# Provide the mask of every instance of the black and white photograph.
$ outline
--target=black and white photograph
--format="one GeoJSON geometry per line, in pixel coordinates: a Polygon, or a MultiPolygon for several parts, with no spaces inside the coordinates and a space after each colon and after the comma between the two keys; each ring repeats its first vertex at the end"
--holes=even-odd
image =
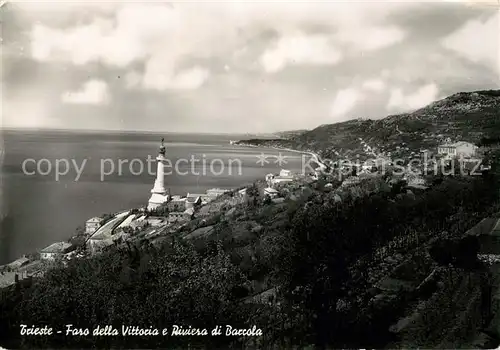
{"type": "Polygon", "coordinates": [[[500,2],[496,0],[468,1],[385,0],[345,1],[139,1],[25,1],[0,1],[0,349],[492,349],[500,347],[500,2]]]}

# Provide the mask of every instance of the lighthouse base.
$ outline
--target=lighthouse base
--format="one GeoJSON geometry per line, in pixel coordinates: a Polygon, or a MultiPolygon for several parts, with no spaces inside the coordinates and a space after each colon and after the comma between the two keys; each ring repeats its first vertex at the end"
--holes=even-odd
{"type": "Polygon", "coordinates": [[[147,209],[150,210],[154,210],[163,204],[169,201],[170,197],[168,194],[153,193],[150,198],[148,202],[148,206],[147,209]]]}

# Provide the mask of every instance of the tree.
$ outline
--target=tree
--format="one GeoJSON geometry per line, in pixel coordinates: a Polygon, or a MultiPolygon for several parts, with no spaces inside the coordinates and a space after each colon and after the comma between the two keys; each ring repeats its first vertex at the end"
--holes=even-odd
{"type": "Polygon", "coordinates": [[[271,197],[268,195],[267,194],[264,198],[263,204],[264,203],[266,205],[271,204],[272,202],[271,197]]]}
{"type": "Polygon", "coordinates": [[[256,207],[258,204],[260,196],[260,191],[256,183],[253,183],[252,185],[247,188],[247,194],[249,198],[251,201],[252,206],[256,207]]]}
{"type": "MultiPolygon", "coordinates": [[[[70,261],[66,267],[56,266],[47,272],[45,276],[20,294],[11,296],[8,303],[1,303],[0,327],[4,329],[6,316],[13,326],[21,322],[28,324],[49,324],[55,329],[65,329],[65,325],[70,323],[82,328],[91,328],[97,325],[135,325],[146,328],[152,325],[157,328],[170,328],[173,324],[211,329],[217,325],[229,324],[248,328],[244,321],[250,316],[242,312],[237,300],[242,294],[246,280],[237,267],[231,264],[229,257],[218,243],[206,257],[197,254],[193,247],[180,240],[158,249],[148,245],[141,248],[131,245],[126,248],[115,248],[110,252],[94,258],[77,261],[70,261]]],[[[211,344],[216,347],[228,347],[234,340],[230,337],[90,337],[67,337],[56,334],[51,337],[25,337],[23,346],[28,348],[49,347],[151,347],[162,347],[166,345],[183,348],[192,345],[211,344]]],[[[19,331],[11,333],[19,335],[19,331]]]]}

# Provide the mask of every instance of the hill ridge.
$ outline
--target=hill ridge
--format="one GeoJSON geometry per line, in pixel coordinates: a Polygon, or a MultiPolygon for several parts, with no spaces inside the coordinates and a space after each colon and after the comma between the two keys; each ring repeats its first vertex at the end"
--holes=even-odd
{"type": "Polygon", "coordinates": [[[426,106],[409,113],[393,114],[381,119],[367,119],[359,118],[341,122],[321,125],[313,129],[292,136],[286,139],[263,140],[261,139],[243,140],[238,143],[262,146],[293,148],[299,150],[317,152],[320,156],[328,158],[354,152],[368,157],[365,151],[365,145],[384,153],[409,153],[423,149],[435,149],[437,145],[448,139],[455,141],[466,141],[478,144],[483,138],[500,137],[500,90],[478,90],[470,92],[459,92],[431,103],[426,106]]]}

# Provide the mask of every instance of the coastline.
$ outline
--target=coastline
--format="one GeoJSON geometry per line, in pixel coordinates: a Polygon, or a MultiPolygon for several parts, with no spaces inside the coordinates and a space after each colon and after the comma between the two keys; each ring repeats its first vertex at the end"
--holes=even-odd
{"type": "MultiPolygon", "coordinates": [[[[303,151],[289,148],[273,146],[265,146],[248,144],[244,143],[235,143],[234,145],[238,146],[258,148],[263,148],[263,147],[279,151],[285,151],[294,153],[298,153],[308,155],[312,158],[314,163],[318,164],[322,171],[326,166],[322,161],[319,155],[314,152],[308,151],[303,151]]],[[[21,259],[25,257],[30,254],[22,254],[18,258],[4,264],[0,265],[0,268],[4,268],[21,259]]],[[[72,234],[69,238],[64,240],[64,242],[69,242],[73,239],[77,238],[78,235],[72,234]]],[[[121,210],[113,214],[117,215],[123,212],[125,212],[121,210]]],[[[125,211],[131,212],[130,211],[139,208],[132,208],[125,211]]],[[[41,249],[37,249],[36,253],[40,253],[41,249]]],[[[236,189],[244,185],[242,182],[241,186],[237,186],[236,189]]],[[[258,178],[253,180],[256,181],[260,179],[258,178]]],[[[57,243],[55,240],[53,243],[57,243]]]]}

